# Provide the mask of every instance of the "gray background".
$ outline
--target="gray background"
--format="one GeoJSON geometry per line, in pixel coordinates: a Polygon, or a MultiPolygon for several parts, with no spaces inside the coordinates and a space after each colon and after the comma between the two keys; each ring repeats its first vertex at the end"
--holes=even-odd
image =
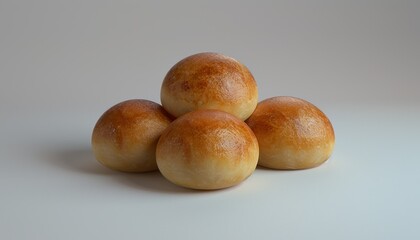
{"type": "Polygon", "coordinates": [[[418,140],[420,109],[420,1],[112,1],[0,1],[0,191],[0,239],[84,239],[88,238],[193,239],[237,238],[246,239],[419,239],[420,208],[418,140]],[[203,51],[220,52],[238,59],[251,70],[259,86],[260,100],[276,95],[289,95],[307,99],[322,109],[330,118],[335,128],[337,141],[333,157],[326,164],[314,169],[302,171],[275,171],[258,169],[252,177],[237,187],[215,192],[195,192],[173,186],[157,173],[138,175],[112,172],[96,163],[90,151],[90,134],[95,122],[106,109],[120,101],[133,98],[143,98],[158,102],[161,82],[169,68],[182,58],[203,51]]]}

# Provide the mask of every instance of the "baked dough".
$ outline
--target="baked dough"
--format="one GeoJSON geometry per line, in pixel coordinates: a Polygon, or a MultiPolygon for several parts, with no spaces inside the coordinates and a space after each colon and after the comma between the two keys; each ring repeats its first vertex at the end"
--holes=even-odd
{"type": "Polygon", "coordinates": [[[221,110],[230,113],[243,120],[247,119],[255,109],[258,101],[258,92],[256,83],[252,75],[246,66],[234,59],[217,53],[200,53],[188,57],[175,64],[169,71],[164,79],[161,89],[161,102],[164,108],[173,116],[178,117],[190,111],[201,109],[212,109],[221,110]]]}
{"type": "Polygon", "coordinates": [[[252,174],[256,167],[258,159],[258,143],[254,134],[251,130],[244,122],[230,114],[222,111],[214,110],[199,110],[185,114],[174,121],[161,136],[157,146],[156,158],[159,169],[165,178],[178,185],[189,188],[206,190],[226,188],[238,184],[252,174]]]}
{"type": "Polygon", "coordinates": [[[260,149],[259,165],[269,168],[278,169],[300,169],[311,168],[319,165],[326,161],[332,153],[335,141],[335,137],[333,128],[329,120],[324,113],[312,104],[304,100],[292,97],[273,97],[260,102],[252,115],[246,122],[254,132],[258,140],[260,149]]]}
{"type": "Polygon", "coordinates": [[[105,166],[112,169],[127,172],[144,172],[157,170],[155,156],[156,146],[160,136],[170,123],[172,118],[159,104],[146,100],[135,99],[122,102],[112,107],[103,114],[95,125],[92,135],[92,148],[95,156],[98,161],[105,166]]]}

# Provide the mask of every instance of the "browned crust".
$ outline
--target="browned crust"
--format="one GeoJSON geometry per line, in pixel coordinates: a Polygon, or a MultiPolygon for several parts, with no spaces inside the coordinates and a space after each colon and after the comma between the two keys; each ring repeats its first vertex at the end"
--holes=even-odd
{"type": "Polygon", "coordinates": [[[163,175],[169,180],[181,186],[197,189],[218,189],[232,186],[238,184],[252,174],[257,164],[258,156],[258,142],[254,134],[251,130],[244,122],[230,114],[216,110],[198,110],[186,114],[175,120],[165,131],[162,135],[158,143],[156,152],[157,164],[163,175]]]}
{"type": "Polygon", "coordinates": [[[156,146],[159,138],[162,133],[172,121],[172,117],[158,104],[147,100],[137,99],[122,102],[112,107],[103,114],[97,122],[92,133],[92,149],[98,162],[112,169],[127,172],[144,172],[157,170],[156,157],[155,159],[156,146]]]}
{"type": "Polygon", "coordinates": [[[322,111],[312,104],[302,99],[291,97],[273,97],[260,102],[252,115],[246,122],[254,132],[259,142],[261,154],[260,158],[268,154],[274,153],[278,149],[283,149],[287,148],[287,150],[298,154],[304,151],[308,153],[316,149],[320,149],[324,151],[325,155],[325,160],[330,156],[335,140],[335,134],[331,123],[327,117],[322,111]]]}
{"type": "Polygon", "coordinates": [[[140,142],[145,138],[141,135],[146,133],[144,132],[139,133],[136,129],[140,129],[144,127],[144,130],[154,125],[144,126],[152,121],[156,123],[156,125],[163,124],[168,125],[173,117],[171,116],[158,104],[148,100],[138,99],[131,99],[115,105],[105,112],[100,118],[95,125],[92,137],[92,142],[97,141],[102,141],[105,139],[113,141],[116,147],[121,148],[125,145],[135,142],[140,142]]]}
{"type": "Polygon", "coordinates": [[[234,161],[247,161],[248,157],[239,157],[248,152],[247,148],[259,148],[254,134],[244,122],[233,116],[224,112],[215,110],[197,110],[181,117],[175,120],[163,133],[158,146],[158,151],[180,151],[184,155],[187,162],[192,161],[199,161],[203,158],[196,158],[192,155],[198,153],[204,156],[218,156],[222,159],[234,161]],[[231,156],[237,156],[234,158],[228,158],[231,156]]]}
{"type": "MultiPolygon", "coordinates": [[[[167,111],[176,116],[182,115],[176,109],[168,108],[168,104],[164,101],[163,95],[168,95],[172,99],[192,105],[191,110],[209,108],[216,108],[222,110],[228,110],[232,107],[236,107],[246,102],[257,101],[258,95],[257,86],[253,76],[247,68],[235,59],[216,53],[200,53],[188,57],[182,60],[173,66],[166,75],[162,84],[161,93],[162,103],[167,111]]],[[[250,113],[255,109],[255,104],[252,109],[250,113]]]]}

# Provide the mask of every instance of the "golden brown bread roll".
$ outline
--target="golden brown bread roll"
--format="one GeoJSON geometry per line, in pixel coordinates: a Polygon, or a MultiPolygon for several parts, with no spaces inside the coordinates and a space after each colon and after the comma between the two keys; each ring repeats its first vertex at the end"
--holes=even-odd
{"type": "Polygon", "coordinates": [[[303,169],[318,166],[328,159],[332,153],[335,141],[334,130],[329,120],[322,111],[312,104],[304,100],[292,97],[273,97],[260,102],[252,115],[246,122],[254,132],[258,140],[260,149],[260,155],[258,164],[265,167],[277,169],[303,169]]]}
{"type": "Polygon", "coordinates": [[[222,111],[214,110],[198,110],[186,114],[175,120],[165,131],[162,135],[157,145],[156,158],[159,169],[165,178],[178,185],[189,188],[206,190],[226,188],[238,184],[252,174],[256,167],[259,153],[257,139],[251,130],[244,122],[230,114],[222,111]]]}
{"type": "Polygon", "coordinates": [[[105,166],[115,170],[130,172],[144,172],[157,170],[155,157],[156,145],[161,134],[171,122],[171,117],[159,104],[146,100],[139,100],[135,99],[122,102],[112,107],[103,114],[95,125],[92,136],[92,146],[94,154],[97,160],[105,166]]]}
{"type": "Polygon", "coordinates": [[[230,113],[243,120],[249,117],[254,110],[258,101],[258,92],[256,83],[251,73],[243,64],[232,58],[216,53],[200,53],[187,57],[179,62],[171,68],[164,79],[161,89],[161,101],[164,108],[173,116],[178,117],[188,112],[199,109],[215,109],[224,111],[230,113]]]}

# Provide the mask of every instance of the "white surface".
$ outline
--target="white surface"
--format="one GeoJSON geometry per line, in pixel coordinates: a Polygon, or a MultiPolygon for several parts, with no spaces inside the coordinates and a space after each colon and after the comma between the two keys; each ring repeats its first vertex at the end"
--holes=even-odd
{"type": "Polygon", "coordinates": [[[419,130],[418,124],[419,112],[413,113],[406,109],[347,108],[342,109],[328,108],[337,133],[337,144],[333,157],[325,164],[317,168],[303,171],[278,171],[259,169],[248,179],[239,186],[220,191],[196,192],[174,186],[157,173],[143,174],[122,174],[105,169],[94,160],[89,148],[90,132],[96,116],[84,115],[60,115],[28,116],[2,121],[9,129],[2,128],[2,136],[10,136],[1,142],[2,161],[0,186],[2,194],[0,210],[1,235],[3,239],[93,239],[123,239],[135,237],[141,239],[202,239],[231,238],[254,239],[305,239],[309,237],[313,239],[415,239],[420,236],[417,227],[420,220],[419,160],[417,155],[419,130]]]}
{"type": "Polygon", "coordinates": [[[135,2],[87,1],[80,2],[38,1],[34,2],[0,1],[0,160],[0,239],[337,239],[418,239],[420,218],[419,128],[420,108],[420,58],[419,1],[329,1],[298,3],[294,1],[247,3],[243,2],[179,3],[173,4],[135,2]],[[119,101],[131,98],[145,98],[158,101],[160,84],[167,70],[181,58],[198,51],[219,51],[238,58],[251,69],[259,85],[261,99],[276,95],[292,95],[309,100],[320,107],[330,118],[336,133],[336,147],[331,159],[320,167],[302,171],[278,171],[259,169],[241,185],[221,191],[196,192],[174,186],[157,173],[139,174],[125,174],[107,170],[95,161],[90,150],[90,135],[94,124],[102,112],[119,101]]]}

